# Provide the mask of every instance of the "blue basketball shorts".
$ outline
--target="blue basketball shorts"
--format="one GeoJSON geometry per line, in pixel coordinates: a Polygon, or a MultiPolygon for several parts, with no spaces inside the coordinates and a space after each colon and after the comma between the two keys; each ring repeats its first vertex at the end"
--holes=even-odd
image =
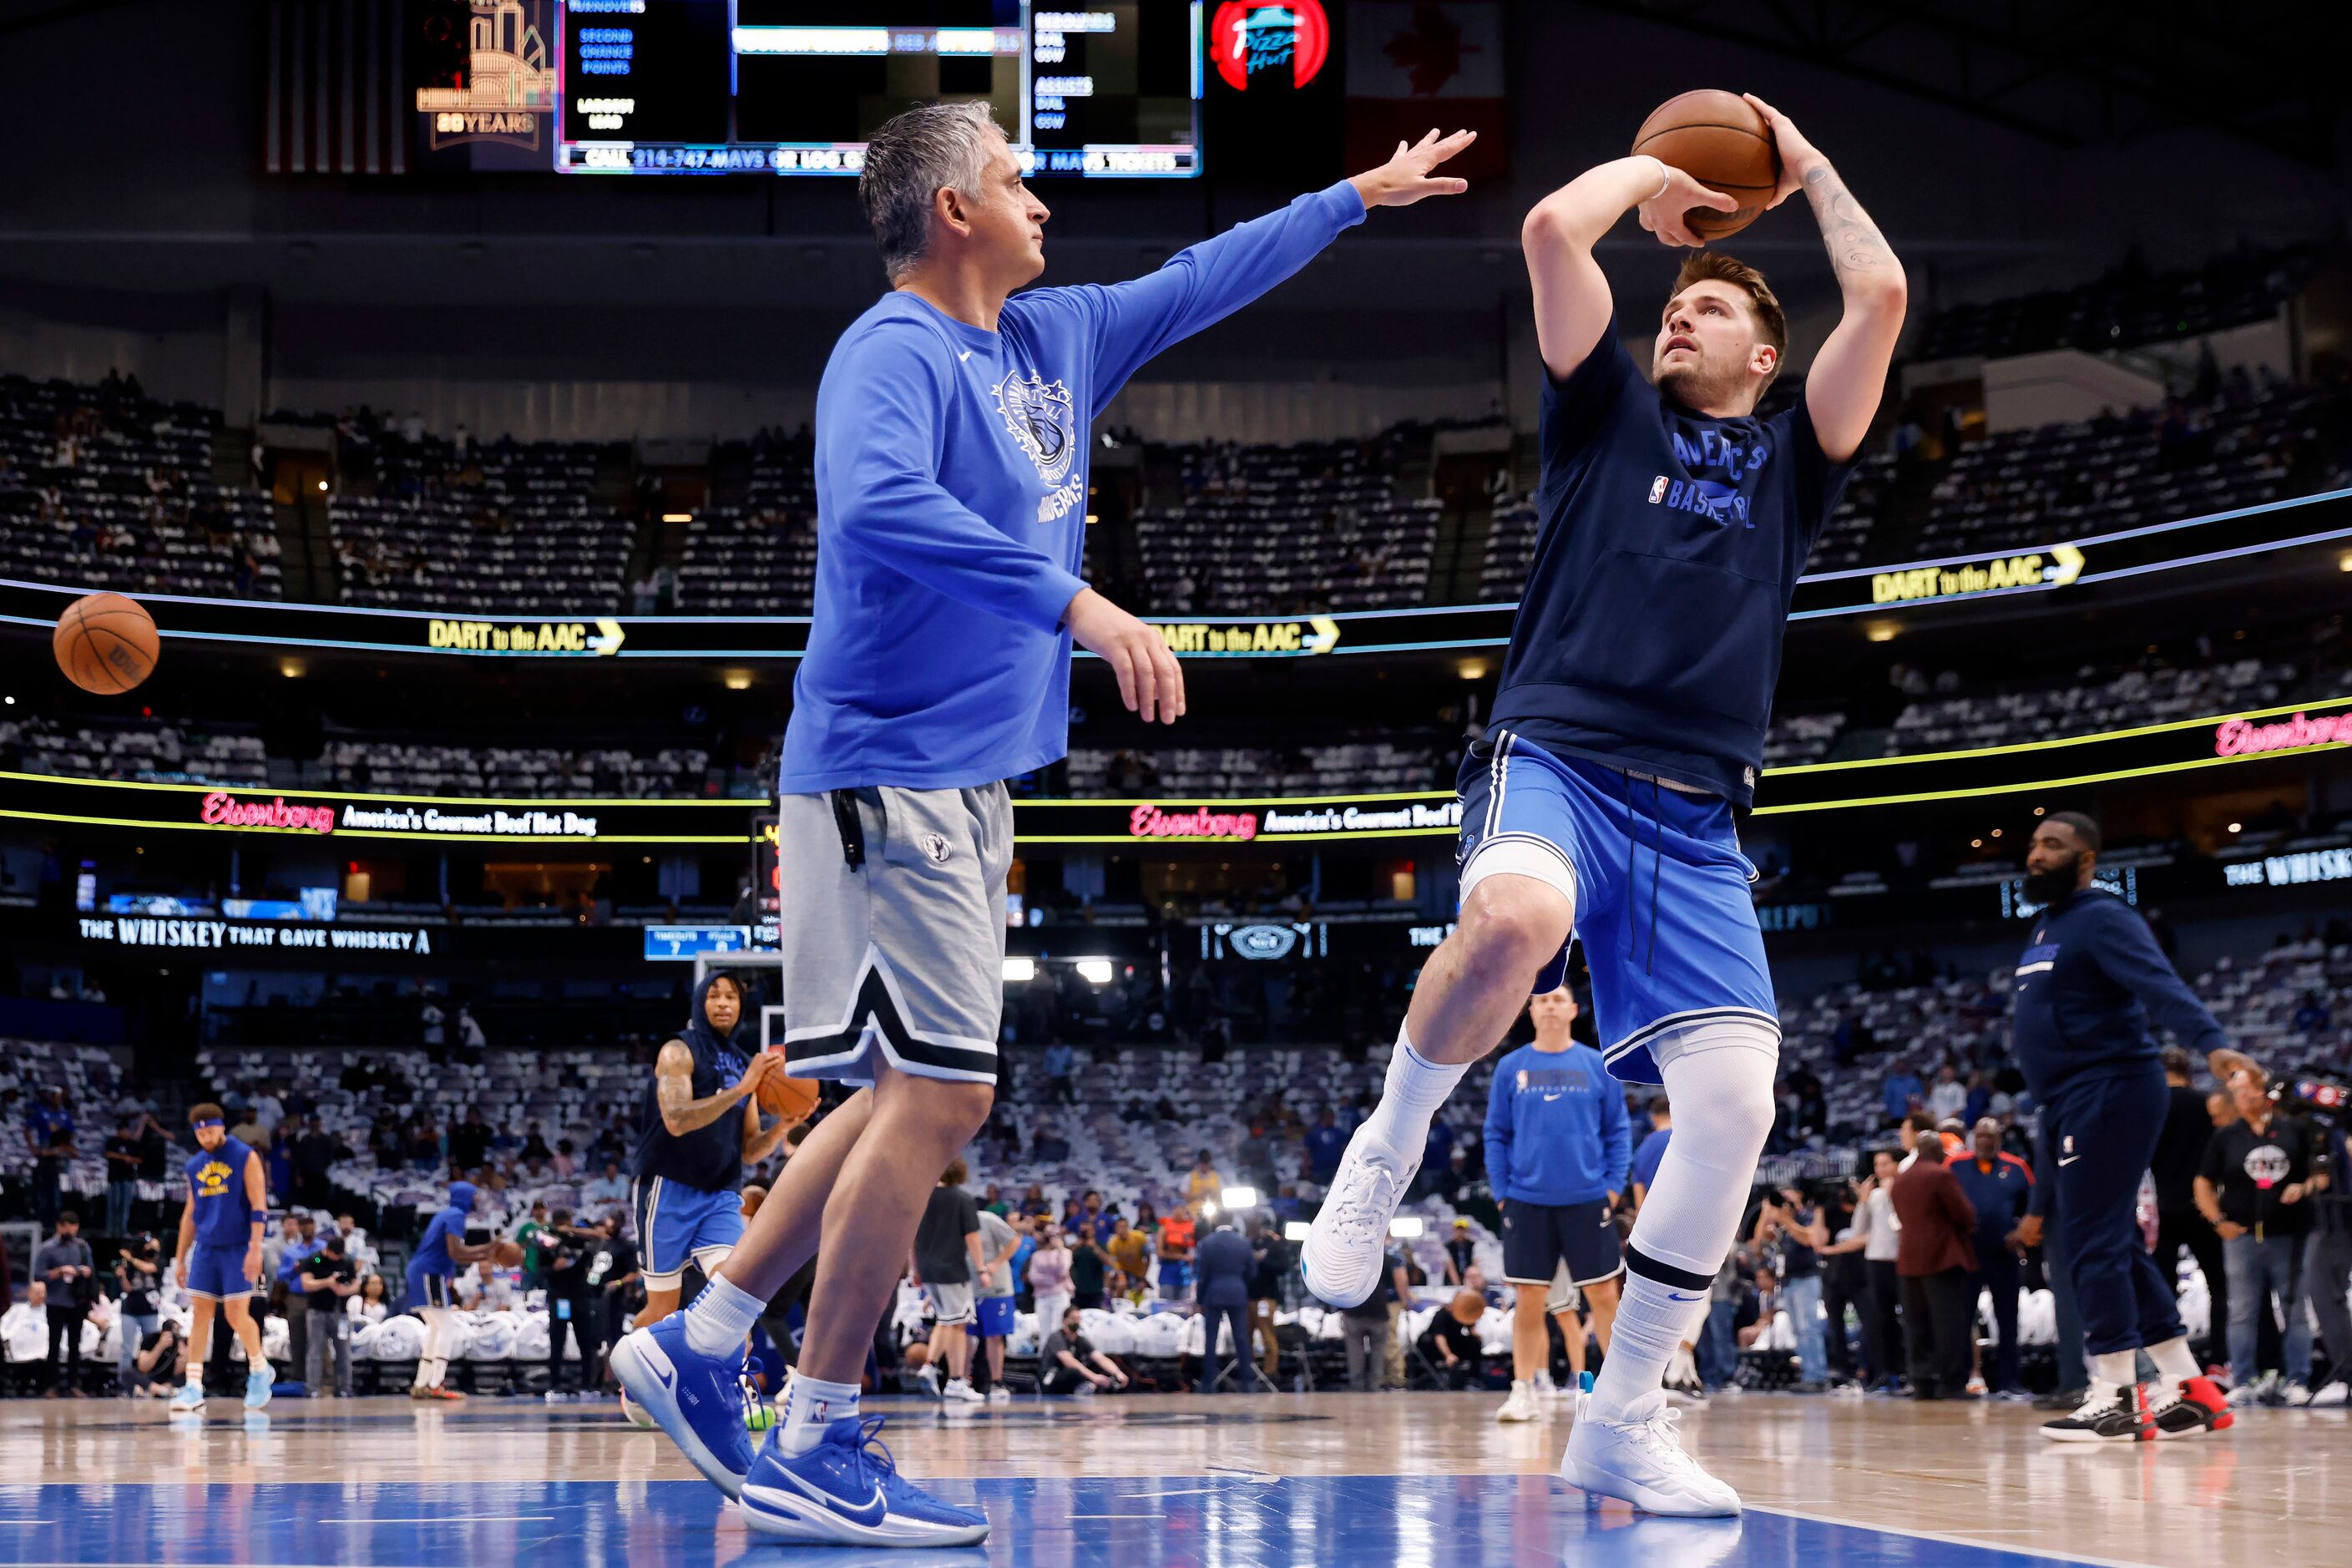
{"type": "Polygon", "coordinates": [[[976,1333],[982,1338],[1008,1338],[1013,1331],[1016,1317],[1015,1299],[1010,1296],[980,1298],[977,1302],[976,1333]]]}
{"type": "Polygon", "coordinates": [[[739,1245],[745,1229],[740,1193],[733,1191],[704,1191],[659,1176],[638,1179],[632,1186],[633,1209],[641,1246],[644,1283],[648,1290],[677,1289],[689,1259],[708,1277],[739,1245]]]}
{"type": "MultiPolygon", "coordinates": [[[[1559,889],[1572,902],[1574,939],[1583,943],[1601,1048],[1612,1076],[1632,1084],[1664,1082],[1653,1046],[1668,1047],[1678,1029],[1718,1019],[1749,1018],[1780,1038],[1777,1005],[1748,885],[1757,872],[1740,851],[1731,805],[1719,796],[1685,793],[1580,758],[1557,756],[1508,731],[1471,748],[1457,781],[1464,812],[1458,855],[1464,900],[1484,877],[1502,872],[1535,877],[1559,889]]],[[[1538,981],[1538,991],[1557,988],[1565,973],[1566,949],[1538,981]]]]}
{"type": "Polygon", "coordinates": [[[253,1295],[253,1283],[245,1276],[245,1260],[248,1248],[247,1245],[215,1246],[198,1243],[190,1247],[186,1288],[191,1296],[222,1301],[253,1295]]]}

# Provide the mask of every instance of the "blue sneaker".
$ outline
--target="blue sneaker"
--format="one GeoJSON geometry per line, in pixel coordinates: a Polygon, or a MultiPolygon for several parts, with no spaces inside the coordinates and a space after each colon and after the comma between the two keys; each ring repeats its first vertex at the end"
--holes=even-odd
{"type": "Polygon", "coordinates": [[[259,1410],[270,1402],[272,1386],[276,1379],[273,1368],[265,1363],[249,1371],[244,1398],[244,1406],[249,1410],[259,1410]]]}
{"type": "Polygon", "coordinates": [[[829,1423],[816,1445],[797,1458],[784,1456],[772,1431],[746,1479],[739,1500],[747,1525],[761,1533],[797,1542],[905,1547],[956,1547],[978,1544],[987,1537],[991,1522],[982,1511],[941,1503],[902,1477],[877,1436],[886,1417],[847,1415],[829,1423]]]}
{"type": "Polygon", "coordinates": [[[706,1356],[695,1352],[686,1339],[684,1313],[675,1313],[648,1327],[625,1335],[610,1352],[609,1365],[633,1404],[668,1435],[700,1472],[731,1499],[740,1497],[753,1458],[740,1381],[741,1353],[731,1347],[726,1356],[706,1356]]]}
{"type": "Polygon", "coordinates": [[[205,1394],[200,1384],[183,1384],[169,1402],[169,1409],[175,1413],[202,1411],[205,1403],[205,1394]]]}

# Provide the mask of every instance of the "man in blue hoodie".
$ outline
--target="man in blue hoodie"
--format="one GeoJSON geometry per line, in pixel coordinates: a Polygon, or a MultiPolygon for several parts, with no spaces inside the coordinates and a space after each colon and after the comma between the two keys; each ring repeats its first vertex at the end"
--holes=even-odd
{"type": "Polygon", "coordinates": [[[815,468],[820,546],[812,625],[782,752],[777,839],[792,879],[782,921],[785,1054],[793,1073],[866,1086],[826,1118],[798,1150],[730,1260],[688,1310],[624,1341],[612,1363],[632,1395],[762,1533],[819,1544],[959,1546],[985,1538],[986,1516],[934,1500],[898,1473],[859,1417],[859,1377],[935,1181],[987,1117],[996,1074],[1012,820],[1005,780],[1066,754],[1072,643],[1103,658],[1127,708],[1147,721],[1173,722],[1185,708],[1181,671],[1161,636],[1082,580],[1090,424],[1144,362],[1287,279],[1374,206],[1402,205],[1466,187],[1431,172],[1471,139],[1432,135],[1383,165],[1188,249],[1146,278],[1118,285],[1021,290],[1042,272],[1045,208],[1024,184],[1022,160],[978,101],[917,107],[881,126],[866,146],[857,188],[893,289],[841,336],[818,388],[815,468]],[[737,1350],[771,1297],[813,1255],[818,1259],[800,1355],[757,1466],[741,1434],[737,1350]]]}
{"type": "Polygon", "coordinates": [[[493,1243],[468,1243],[466,1234],[478,1193],[474,1184],[457,1180],[449,1184],[447,1205],[431,1219],[406,1267],[407,1301],[425,1323],[425,1341],[409,1395],[415,1400],[455,1402],[465,1396],[442,1385],[457,1333],[455,1294],[450,1281],[461,1270],[492,1256],[493,1243]]]}
{"type": "Polygon", "coordinates": [[[2209,1058],[2229,1049],[2224,1031],[2172,968],[2143,919],[2116,897],[2092,884],[2102,836],[2096,823],[2077,812],[2045,816],[2032,836],[2026,862],[2025,895],[2042,907],[2015,972],[2013,1045],[2029,1088],[2042,1106],[2042,1129],[2091,1373],[2088,1394],[2079,1409],[2043,1426],[2044,1436],[2076,1443],[2198,1436],[2231,1426],[2233,1418],[2189,1352],[2172,1282],[2158,1267],[2140,1236],[2137,1204],[2170,1101],[2150,1016],[2209,1058]],[[2153,1387],[2141,1387],[2135,1363],[2145,1349],[2158,1372],[2153,1387]]]}
{"type": "Polygon", "coordinates": [[[1579,1005],[1564,986],[1531,998],[1528,1007],[1536,1039],[1502,1058],[1495,1071],[1484,1128],[1489,1180],[1501,1207],[1506,1278],[1516,1290],[1513,1390],[1497,1416],[1504,1423],[1534,1420],[1540,1415],[1534,1380],[1549,1363],[1546,1309],[1556,1269],[1565,1263],[1571,1283],[1582,1292],[1595,1336],[1606,1353],[1623,1258],[1612,1211],[1624,1185],[1631,1152],[1631,1130],[1621,1083],[1608,1073],[1601,1052],[1570,1037],[1579,1005]]]}

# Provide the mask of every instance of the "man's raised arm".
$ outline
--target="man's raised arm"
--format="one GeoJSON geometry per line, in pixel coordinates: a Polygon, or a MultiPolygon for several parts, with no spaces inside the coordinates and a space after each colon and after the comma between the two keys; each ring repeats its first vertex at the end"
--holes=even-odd
{"type": "Polygon", "coordinates": [[[1782,163],[1782,179],[1770,205],[1801,187],[1820,226],[1843,300],[1843,316],[1812,363],[1805,384],[1807,409],[1824,456],[1835,463],[1850,460],[1859,449],[1875,415],[1904,322],[1907,301],[1907,282],[1903,269],[1881,232],[1827,160],[1799,132],[1788,117],[1751,94],[1747,99],[1771,125],[1782,163]]]}
{"type": "Polygon", "coordinates": [[[1431,195],[1461,194],[1468,184],[1460,178],[1433,175],[1430,171],[1471,144],[1476,133],[1465,131],[1441,138],[1434,128],[1412,147],[1401,142],[1389,162],[1187,248],[1155,271],[1123,284],[1069,290],[1090,302],[1096,313],[1097,353],[1093,416],[1097,416],[1139,366],[1169,346],[1217,322],[1287,279],[1374,207],[1411,205],[1431,195]]]}
{"type": "Polygon", "coordinates": [[[1522,242],[1533,288],[1538,344],[1545,365],[1555,380],[1565,380],[1591,353],[1614,310],[1607,279],[1592,255],[1593,248],[1629,208],[1640,208],[1642,226],[1668,246],[1697,247],[1703,243],[1685,226],[1685,214],[1694,206],[1735,211],[1737,199],[1705,186],[1653,156],[1636,155],[1595,166],[1536,205],[1523,222],[1522,242]]]}

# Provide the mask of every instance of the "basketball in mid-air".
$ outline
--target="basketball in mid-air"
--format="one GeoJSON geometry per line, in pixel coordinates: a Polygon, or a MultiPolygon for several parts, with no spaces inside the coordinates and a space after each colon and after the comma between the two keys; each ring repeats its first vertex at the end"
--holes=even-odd
{"type": "Polygon", "coordinates": [[[497,1267],[507,1268],[519,1266],[524,1261],[525,1250],[520,1244],[510,1238],[500,1238],[492,1244],[492,1261],[497,1267]]]}
{"type": "Polygon", "coordinates": [[[53,637],[54,653],[62,673],[84,690],[101,695],[118,695],[138,687],[152,671],[159,654],[159,634],[151,615],[134,600],[117,593],[100,592],[76,599],[59,616],[53,637]]]}
{"type": "Polygon", "coordinates": [[[1719,89],[1694,89],[1662,103],[1643,123],[1631,148],[1633,153],[1653,156],[1740,203],[1734,212],[1694,207],[1686,213],[1685,225],[1700,239],[1714,240],[1737,233],[1760,216],[1778,187],[1781,168],[1771,130],[1760,113],[1738,94],[1719,89]]]}
{"type": "Polygon", "coordinates": [[[816,1107],[819,1095],[819,1083],[815,1079],[790,1078],[781,1071],[771,1071],[761,1082],[756,1094],[758,1107],[766,1115],[783,1118],[790,1123],[805,1120],[816,1107]]]}

